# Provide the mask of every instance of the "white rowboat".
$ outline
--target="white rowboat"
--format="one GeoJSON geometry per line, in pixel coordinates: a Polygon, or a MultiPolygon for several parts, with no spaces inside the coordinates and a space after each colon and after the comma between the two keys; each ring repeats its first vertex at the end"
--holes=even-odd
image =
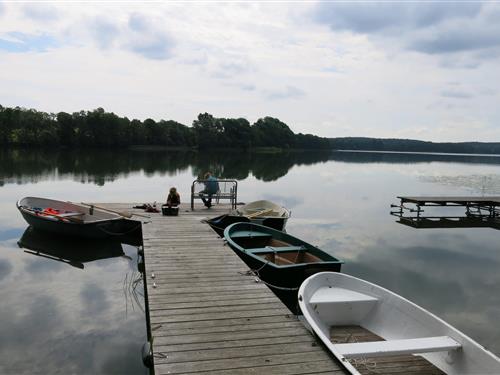
{"type": "Polygon", "coordinates": [[[333,272],[321,272],[310,277],[303,282],[299,290],[299,305],[304,317],[311,329],[351,374],[359,374],[358,370],[349,362],[349,358],[360,358],[416,354],[421,356],[446,374],[500,374],[500,359],[470,338],[423,308],[388,290],[376,285],[349,275],[333,272]],[[330,336],[332,329],[344,326],[359,326],[380,337],[383,341],[340,343],[332,343],[330,336]]]}

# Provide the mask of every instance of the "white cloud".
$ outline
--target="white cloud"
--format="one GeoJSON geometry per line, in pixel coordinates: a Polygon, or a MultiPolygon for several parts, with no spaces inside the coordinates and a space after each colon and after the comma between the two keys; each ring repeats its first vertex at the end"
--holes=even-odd
{"type": "Polygon", "coordinates": [[[496,46],[498,33],[494,16],[500,7],[495,4],[469,3],[453,6],[446,3],[392,3],[384,5],[363,2],[355,3],[202,3],[195,4],[157,3],[138,4],[120,3],[95,3],[91,5],[54,3],[45,7],[26,9],[30,4],[6,4],[0,27],[0,104],[29,106],[48,111],[74,111],[99,107],[132,118],[174,119],[189,125],[201,111],[223,117],[245,117],[251,122],[265,116],[277,117],[289,125],[295,132],[312,133],[324,136],[362,136],[420,138],[439,141],[456,140],[491,140],[500,138],[500,115],[497,110],[498,99],[500,46],[496,46]],[[14,48],[11,38],[24,34],[25,49],[14,48]],[[473,38],[479,38],[477,46],[472,48],[473,38]],[[45,17],[50,23],[41,22],[45,17]]]}
{"type": "Polygon", "coordinates": [[[59,17],[59,13],[57,9],[53,6],[45,3],[34,3],[33,2],[26,4],[23,8],[23,12],[25,16],[35,21],[44,22],[49,22],[55,20],[59,17]]]}
{"type": "Polygon", "coordinates": [[[304,91],[294,86],[286,86],[286,88],[279,90],[273,90],[267,91],[266,95],[269,99],[274,100],[278,100],[291,98],[298,99],[306,95],[304,91]]]}

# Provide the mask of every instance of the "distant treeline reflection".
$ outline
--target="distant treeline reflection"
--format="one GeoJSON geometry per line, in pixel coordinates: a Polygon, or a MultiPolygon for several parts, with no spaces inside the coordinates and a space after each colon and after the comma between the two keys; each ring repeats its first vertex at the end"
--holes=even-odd
{"type": "Polygon", "coordinates": [[[9,183],[25,184],[48,180],[70,179],[83,183],[93,183],[101,186],[118,178],[124,178],[136,173],[143,172],[147,175],[160,174],[175,175],[192,167],[193,179],[203,175],[208,169],[220,178],[236,179],[241,180],[247,178],[250,174],[259,180],[268,181],[273,181],[287,174],[292,166],[304,164],[308,165],[328,161],[331,154],[329,151],[315,152],[308,152],[248,153],[231,150],[215,150],[204,152],[173,150],[172,151],[98,150],[77,151],[37,149],[33,150],[13,149],[5,149],[0,152],[0,186],[9,183]]]}
{"type": "Polygon", "coordinates": [[[390,152],[356,151],[334,151],[331,155],[330,160],[340,161],[350,163],[386,163],[409,164],[419,163],[440,162],[451,162],[471,164],[500,164],[500,155],[495,155],[487,156],[468,154],[449,154],[427,153],[406,153],[390,152]]]}
{"type": "Polygon", "coordinates": [[[408,164],[438,162],[452,162],[468,164],[500,164],[500,157],[486,156],[427,154],[412,154],[369,152],[293,151],[270,153],[240,152],[233,150],[187,151],[177,150],[148,151],[134,150],[69,150],[59,149],[55,150],[41,149],[28,150],[24,149],[2,149],[0,153],[0,186],[9,183],[23,184],[49,180],[68,179],[83,183],[93,183],[101,186],[118,178],[125,178],[135,173],[176,175],[192,168],[193,180],[209,170],[220,178],[243,180],[251,175],[262,181],[274,181],[286,175],[294,165],[310,165],[322,162],[333,161],[349,163],[389,163],[408,164]]]}

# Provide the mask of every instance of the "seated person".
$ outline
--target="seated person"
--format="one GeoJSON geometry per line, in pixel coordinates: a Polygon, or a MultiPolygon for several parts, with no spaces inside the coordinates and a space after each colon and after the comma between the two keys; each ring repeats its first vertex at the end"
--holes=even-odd
{"type": "Polygon", "coordinates": [[[212,176],[211,172],[207,172],[204,177],[205,179],[204,183],[205,187],[204,190],[200,191],[199,195],[203,202],[206,207],[209,208],[213,205],[211,203],[212,199],[212,195],[216,194],[219,190],[219,186],[218,182],[216,178],[212,176]],[[206,195],[208,199],[205,198],[205,194],[206,195]]]}
{"type": "Polygon", "coordinates": [[[177,207],[180,203],[180,196],[175,187],[171,187],[168,195],[166,204],[169,208],[172,207],[177,207]]]}

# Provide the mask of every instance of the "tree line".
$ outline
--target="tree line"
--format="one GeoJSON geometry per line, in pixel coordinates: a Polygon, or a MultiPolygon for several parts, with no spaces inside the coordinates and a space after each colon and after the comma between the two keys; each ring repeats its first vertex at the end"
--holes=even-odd
{"type": "Polygon", "coordinates": [[[71,113],[61,112],[56,114],[18,107],[12,108],[0,106],[0,145],[50,147],[54,146],[75,147],[120,147],[137,145],[200,148],[246,148],[265,147],[309,149],[330,149],[329,139],[307,134],[295,134],[286,124],[275,118],[269,117],[262,118],[251,125],[245,118],[217,118],[207,113],[200,114],[190,127],[172,120],[164,120],[156,121],[149,118],[143,121],[135,119],[131,120],[100,108],[90,111],[83,111],[71,113]]]}

